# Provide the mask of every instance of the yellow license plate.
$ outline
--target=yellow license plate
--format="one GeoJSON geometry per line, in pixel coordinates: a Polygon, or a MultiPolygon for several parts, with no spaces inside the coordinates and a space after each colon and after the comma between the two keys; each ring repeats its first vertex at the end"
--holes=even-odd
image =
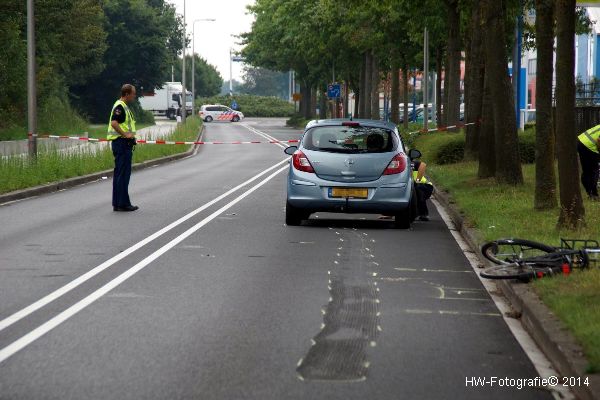
{"type": "Polygon", "coordinates": [[[345,197],[354,198],[362,198],[366,199],[368,196],[368,189],[364,188],[331,188],[331,197],[340,197],[347,198],[345,197]]]}

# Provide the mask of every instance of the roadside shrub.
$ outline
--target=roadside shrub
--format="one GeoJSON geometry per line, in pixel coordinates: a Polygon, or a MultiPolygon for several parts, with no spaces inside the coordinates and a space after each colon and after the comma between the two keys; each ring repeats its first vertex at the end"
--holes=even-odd
{"type": "Polygon", "coordinates": [[[457,163],[462,161],[464,154],[465,140],[463,135],[453,135],[453,137],[448,140],[438,148],[434,156],[434,162],[441,165],[457,163]]]}
{"type": "MultiPolygon", "coordinates": [[[[436,132],[436,133],[421,135],[412,135],[415,137],[407,137],[403,135],[405,142],[409,148],[418,148],[423,154],[423,159],[428,159],[435,163],[440,165],[457,163],[463,161],[464,155],[465,137],[463,132],[455,133],[436,132]]],[[[535,162],[535,129],[528,129],[527,131],[519,133],[519,150],[521,163],[526,164],[530,164],[535,162]]]]}
{"type": "Polygon", "coordinates": [[[301,115],[299,114],[293,114],[286,122],[286,126],[292,127],[300,129],[304,129],[307,124],[310,121],[306,119],[301,115]]]}
{"type": "Polygon", "coordinates": [[[226,95],[215,96],[206,98],[199,98],[195,101],[198,108],[204,104],[220,104],[228,106],[235,100],[238,104],[238,110],[242,112],[246,117],[291,117],[294,113],[294,105],[285,100],[275,97],[236,94],[232,96],[226,95]]]}
{"type": "Polygon", "coordinates": [[[153,113],[151,111],[143,110],[140,104],[137,100],[135,103],[131,105],[131,109],[137,124],[155,125],[155,121],[153,113]]]}
{"type": "Polygon", "coordinates": [[[521,162],[524,164],[530,164],[535,162],[536,145],[535,140],[535,127],[519,134],[519,149],[521,162]]]}

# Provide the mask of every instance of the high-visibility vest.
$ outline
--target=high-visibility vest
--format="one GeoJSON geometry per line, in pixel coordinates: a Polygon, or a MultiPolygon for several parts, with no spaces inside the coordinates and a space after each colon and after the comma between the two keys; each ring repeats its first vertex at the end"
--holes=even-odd
{"type": "Polygon", "coordinates": [[[592,151],[596,153],[600,153],[597,145],[600,134],[600,125],[598,125],[592,128],[591,128],[578,136],[579,141],[592,151]]]}
{"type": "Polygon", "coordinates": [[[117,106],[121,105],[125,111],[125,121],[119,125],[121,129],[125,132],[132,132],[135,136],[136,129],[135,125],[135,121],[132,113],[129,108],[125,102],[119,99],[114,104],[111,112],[109,121],[108,128],[107,140],[114,140],[122,136],[114,130],[111,124],[113,116],[114,111],[117,106]]]}
{"type": "Polygon", "coordinates": [[[427,184],[432,185],[432,183],[427,180],[425,176],[422,176],[421,180],[419,181],[417,181],[418,171],[413,171],[413,178],[416,183],[427,184]]]}

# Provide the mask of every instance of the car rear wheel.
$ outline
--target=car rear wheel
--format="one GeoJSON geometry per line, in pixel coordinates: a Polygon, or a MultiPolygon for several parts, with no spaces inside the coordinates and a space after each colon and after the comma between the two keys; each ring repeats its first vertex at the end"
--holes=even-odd
{"type": "Polygon", "coordinates": [[[238,117],[240,116],[234,115],[231,121],[234,122],[239,122],[240,118],[238,117]]]}
{"type": "Polygon", "coordinates": [[[286,225],[291,226],[296,226],[300,225],[303,219],[308,219],[310,214],[303,211],[295,207],[288,202],[286,202],[286,210],[285,215],[286,225]]]}
{"type": "Polygon", "coordinates": [[[401,229],[410,229],[412,220],[412,215],[411,217],[412,211],[410,206],[408,207],[407,207],[403,210],[395,214],[395,219],[394,223],[396,228],[401,229]]]}
{"type": "Polygon", "coordinates": [[[213,120],[214,119],[210,116],[208,116],[205,118],[205,122],[212,122],[213,120]]]}

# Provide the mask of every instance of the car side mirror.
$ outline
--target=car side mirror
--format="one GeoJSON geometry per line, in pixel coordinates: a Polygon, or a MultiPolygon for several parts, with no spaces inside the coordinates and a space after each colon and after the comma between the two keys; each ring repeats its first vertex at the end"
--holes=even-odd
{"type": "Polygon", "coordinates": [[[298,150],[298,147],[296,146],[290,146],[284,149],[284,153],[289,155],[293,155],[296,150],[298,150]]]}
{"type": "Polygon", "coordinates": [[[422,154],[419,150],[415,149],[410,149],[408,155],[411,160],[420,158],[422,155],[422,154]]]}

